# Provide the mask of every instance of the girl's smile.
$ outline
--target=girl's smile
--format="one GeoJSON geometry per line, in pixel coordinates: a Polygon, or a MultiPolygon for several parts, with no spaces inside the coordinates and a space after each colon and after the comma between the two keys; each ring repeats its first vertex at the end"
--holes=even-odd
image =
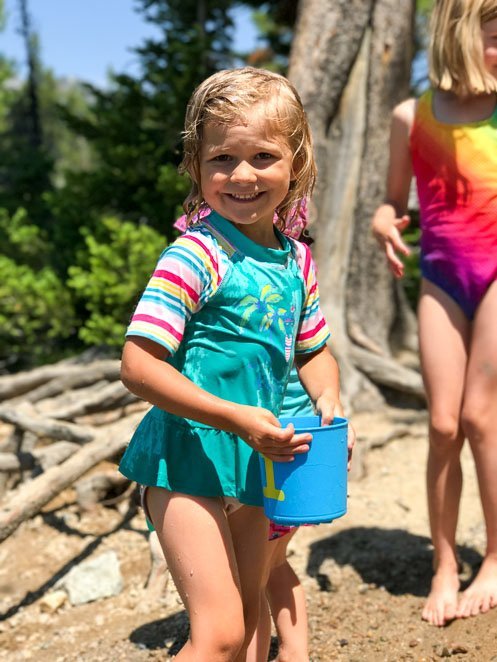
{"type": "Polygon", "coordinates": [[[218,213],[237,225],[240,231],[257,243],[271,247],[279,247],[279,243],[274,234],[273,219],[275,209],[283,202],[289,191],[290,183],[294,178],[292,152],[283,137],[277,137],[270,130],[270,125],[263,118],[262,109],[256,107],[250,117],[243,123],[232,125],[225,125],[209,122],[204,126],[203,139],[200,157],[200,186],[205,202],[218,213]]]}

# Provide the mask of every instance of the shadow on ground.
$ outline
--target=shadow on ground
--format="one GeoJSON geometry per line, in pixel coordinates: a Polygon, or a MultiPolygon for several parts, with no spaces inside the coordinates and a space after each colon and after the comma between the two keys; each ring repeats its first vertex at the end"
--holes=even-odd
{"type": "Polygon", "coordinates": [[[130,636],[130,641],[138,647],[153,650],[161,650],[166,649],[169,655],[176,655],[187,640],[189,635],[189,623],[187,615],[185,611],[181,611],[166,618],[154,621],[144,624],[133,631],[130,636]]]}
{"type": "MultiPolygon", "coordinates": [[[[432,573],[432,551],[430,538],[411,534],[401,529],[383,529],[375,527],[358,527],[345,530],[311,544],[306,572],[316,580],[322,590],[333,590],[329,576],[320,570],[325,560],[331,559],[340,566],[351,565],[360,576],[365,584],[373,584],[384,587],[391,595],[410,594],[414,596],[426,596],[429,591],[432,573]]],[[[465,546],[458,546],[458,552],[464,572],[464,584],[468,583],[475,574],[482,561],[481,555],[475,549],[465,546]]]]}

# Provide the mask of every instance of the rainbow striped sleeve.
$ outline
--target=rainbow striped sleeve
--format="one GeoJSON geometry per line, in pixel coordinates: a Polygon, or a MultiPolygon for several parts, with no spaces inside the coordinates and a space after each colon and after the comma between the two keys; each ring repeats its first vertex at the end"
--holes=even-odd
{"type": "Polygon", "coordinates": [[[327,324],[320,307],[319,298],[319,292],[316,274],[316,270],[310,249],[307,245],[294,241],[294,244],[297,250],[297,260],[303,275],[306,288],[306,297],[300,319],[298,334],[297,334],[295,351],[299,354],[314,352],[322,347],[327,341],[330,336],[330,332],[327,324]]]}
{"type": "Polygon", "coordinates": [[[212,239],[199,232],[191,232],[181,236],[163,252],[135,310],[125,336],[139,336],[147,338],[163,346],[172,354],[176,352],[183,337],[185,326],[192,315],[199,310],[218,288],[222,278],[219,267],[218,253],[212,239]]]}

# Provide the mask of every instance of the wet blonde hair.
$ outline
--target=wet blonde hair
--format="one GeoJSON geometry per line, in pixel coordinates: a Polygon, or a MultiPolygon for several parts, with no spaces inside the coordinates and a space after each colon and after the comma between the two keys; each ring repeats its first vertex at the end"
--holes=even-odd
{"type": "Polygon", "coordinates": [[[273,137],[283,139],[292,151],[295,180],[291,180],[288,194],[276,210],[279,229],[284,230],[288,222],[299,212],[303,200],[312,193],[316,176],[316,165],[314,160],[310,128],[298,93],[286,78],[270,71],[249,67],[221,71],[209,77],[196,88],[187,107],[183,137],[184,156],[179,168],[180,172],[187,172],[192,180],[192,188],[183,205],[189,222],[195,219],[203,205],[200,176],[200,153],[205,123],[212,122],[229,126],[246,122],[256,104],[263,105],[264,118],[268,124],[268,129],[273,137]]]}
{"type": "Polygon", "coordinates": [[[481,30],[484,23],[497,18],[497,0],[436,0],[431,18],[430,41],[429,47],[430,81],[434,87],[444,90],[449,90],[462,97],[497,91],[497,81],[486,69],[484,64],[482,35],[481,30]]]}

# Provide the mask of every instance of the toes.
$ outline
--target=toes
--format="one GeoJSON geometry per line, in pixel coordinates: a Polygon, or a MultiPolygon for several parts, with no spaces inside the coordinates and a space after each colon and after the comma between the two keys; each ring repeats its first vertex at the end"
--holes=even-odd
{"type": "Polygon", "coordinates": [[[449,621],[451,621],[455,619],[456,618],[456,614],[457,604],[453,603],[451,603],[446,605],[444,615],[444,624],[449,621]]]}
{"type": "Polygon", "coordinates": [[[485,595],[481,601],[480,606],[480,611],[481,613],[485,613],[489,611],[491,607],[491,597],[487,595],[485,595]]]}

